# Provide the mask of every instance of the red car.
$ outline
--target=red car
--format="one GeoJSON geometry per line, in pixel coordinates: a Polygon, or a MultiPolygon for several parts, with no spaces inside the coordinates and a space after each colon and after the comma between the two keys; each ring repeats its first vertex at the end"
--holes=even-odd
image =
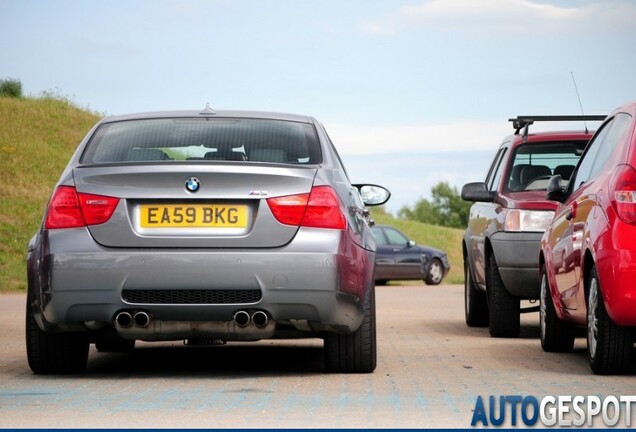
{"type": "Polygon", "coordinates": [[[539,258],[541,281],[540,321],[542,346],[545,351],[564,352],[573,350],[576,327],[587,328],[587,349],[590,366],[596,374],[627,374],[631,365],[636,324],[636,100],[611,113],[595,134],[578,164],[567,186],[563,188],[559,176],[551,177],[546,196],[559,204],[555,217],[542,237],[539,258]]]}

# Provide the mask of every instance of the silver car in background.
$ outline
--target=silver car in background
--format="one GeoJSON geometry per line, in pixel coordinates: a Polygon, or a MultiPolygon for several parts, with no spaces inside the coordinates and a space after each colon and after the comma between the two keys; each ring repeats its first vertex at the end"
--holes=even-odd
{"type": "Polygon", "coordinates": [[[107,117],[99,122],[82,141],[61,176],[48,205],[41,227],[29,243],[27,256],[28,286],[26,328],[27,358],[32,371],[39,374],[76,373],[85,369],[91,342],[100,351],[132,351],[136,340],[151,341],[185,340],[188,345],[198,346],[283,337],[323,337],[326,370],[340,372],[372,372],[376,366],[374,267],[376,245],[371,230],[367,205],[382,205],[391,194],[379,185],[352,185],[340,159],[323,126],[312,117],[256,112],[216,112],[208,108],[201,112],[166,112],[107,117]]]}

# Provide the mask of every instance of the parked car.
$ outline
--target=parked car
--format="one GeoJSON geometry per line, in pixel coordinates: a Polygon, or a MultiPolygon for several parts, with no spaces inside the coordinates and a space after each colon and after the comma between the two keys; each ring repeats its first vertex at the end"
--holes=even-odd
{"type": "Polygon", "coordinates": [[[542,238],[539,260],[541,271],[540,336],[544,351],[568,352],[573,349],[577,326],[587,330],[587,354],[591,368],[596,374],[622,374],[628,372],[631,364],[636,323],[636,195],[636,102],[631,102],[611,113],[594,136],[575,170],[569,183],[565,183],[557,176],[551,178],[546,197],[559,205],[556,214],[542,238]]]}
{"type": "Polygon", "coordinates": [[[450,266],[446,252],[426,246],[418,245],[397,229],[393,227],[384,225],[376,225],[371,228],[377,243],[375,280],[378,285],[386,284],[390,280],[424,280],[427,285],[438,285],[449,272],[450,266]]]}
{"type": "Polygon", "coordinates": [[[592,134],[587,129],[579,131],[530,132],[529,127],[538,121],[601,121],[605,116],[520,116],[511,120],[516,133],[504,139],[495,155],[484,182],[464,184],[461,195],[464,200],[475,202],[470,208],[469,222],[462,241],[465,281],[465,321],[468,326],[488,326],[492,337],[516,337],[520,330],[520,313],[538,310],[533,306],[521,309],[521,299],[538,301],[540,284],[538,268],[538,255],[541,237],[554,215],[557,204],[545,198],[545,191],[551,175],[560,175],[566,183],[592,134]]]}
{"type": "Polygon", "coordinates": [[[217,111],[207,108],[203,111],[149,113],[109,117],[98,122],[82,141],[58,181],[39,229],[28,245],[28,281],[26,339],[28,362],[34,372],[40,374],[81,372],[86,366],[89,344],[94,343],[99,351],[123,351],[133,349],[136,340],[151,341],[185,340],[188,345],[196,346],[284,337],[324,337],[325,364],[329,371],[372,372],[376,366],[376,336],[374,286],[375,241],[369,226],[369,213],[364,205],[381,205],[391,194],[379,185],[351,185],[337,152],[322,125],[312,117],[283,114],[217,111]]]}

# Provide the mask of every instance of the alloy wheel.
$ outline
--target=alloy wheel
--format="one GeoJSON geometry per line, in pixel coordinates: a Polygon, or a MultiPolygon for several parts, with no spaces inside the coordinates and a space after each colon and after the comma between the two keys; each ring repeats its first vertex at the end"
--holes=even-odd
{"type": "Polygon", "coordinates": [[[591,358],[595,358],[597,349],[598,339],[598,318],[597,314],[598,304],[598,283],[596,278],[592,278],[590,282],[588,302],[587,319],[587,333],[589,354],[591,358]]]}
{"type": "Polygon", "coordinates": [[[542,277],[540,291],[540,334],[541,340],[545,340],[546,336],[546,326],[547,308],[546,304],[548,292],[547,294],[547,277],[545,272],[542,277]]]}

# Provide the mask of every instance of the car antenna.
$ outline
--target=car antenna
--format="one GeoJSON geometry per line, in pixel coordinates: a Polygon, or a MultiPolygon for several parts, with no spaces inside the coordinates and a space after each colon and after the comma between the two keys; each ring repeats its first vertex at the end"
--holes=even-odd
{"type": "MultiPolygon", "coordinates": [[[[580,96],[578,89],[573,72],[571,70],[571,74],[572,80],[574,85],[582,115],[584,116],[584,112],[580,96]]],[[[585,120],[583,120],[586,134],[589,133],[587,125],[585,120]]]]}

